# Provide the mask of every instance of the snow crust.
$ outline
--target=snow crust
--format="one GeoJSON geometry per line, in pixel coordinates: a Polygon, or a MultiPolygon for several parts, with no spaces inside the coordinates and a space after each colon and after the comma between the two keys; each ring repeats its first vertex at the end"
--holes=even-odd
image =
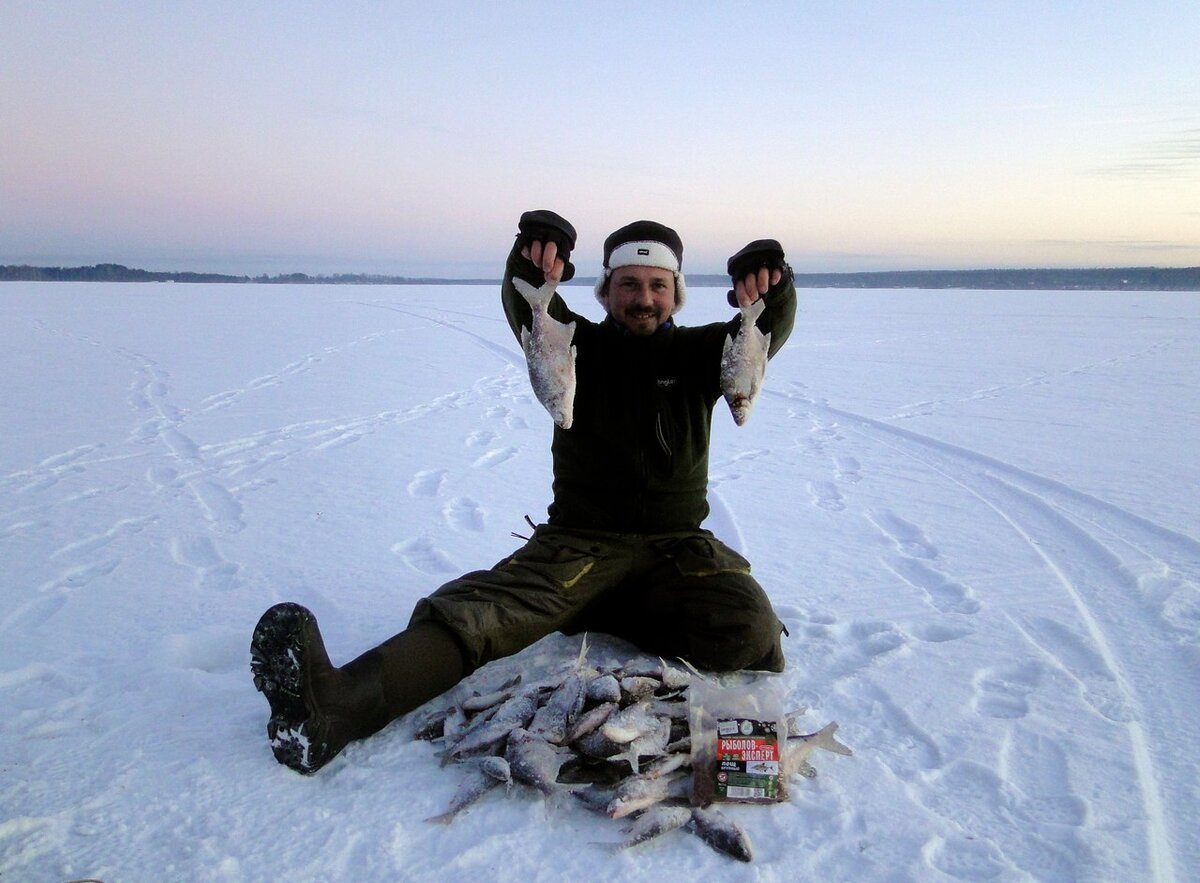
{"type": "MultiPolygon", "coordinates": [[[[769,366],[763,395],[742,429],[717,402],[708,526],[749,557],[787,627],[787,706],[809,705],[813,730],[834,719],[855,757],[813,756],[818,778],[793,780],[787,804],[729,810],[754,840],[755,863],[741,866],[680,831],[620,853],[616,825],[569,803],[495,790],[447,827],[422,821],[444,811],[460,780],[401,720],[308,779],[274,763],[265,737],[266,704],[250,683],[247,641],[260,612],[278,600],[297,600],[316,612],[335,662],[344,662],[403,627],[415,602],[450,577],[503,558],[549,503],[549,418],[532,396],[521,350],[489,288],[5,283],[0,296],[0,878],[16,880],[657,880],[1192,880],[1200,878],[1200,465],[1200,297],[1165,293],[803,291],[795,334],[769,366]]],[[[579,640],[554,635],[506,665],[554,665],[574,657],[579,640]]],[[[695,289],[680,320],[694,324],[730,316],[723,291],[695,289]]],[[[586,288],[563,289],[578,311],[598,309],[586,288]]]]}

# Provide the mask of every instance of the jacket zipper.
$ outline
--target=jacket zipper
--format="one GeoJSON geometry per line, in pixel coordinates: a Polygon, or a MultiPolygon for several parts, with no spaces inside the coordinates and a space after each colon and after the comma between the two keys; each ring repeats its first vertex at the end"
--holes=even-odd
{"type": "Polygon", "coordinates": [[[672,450],[666,439],[663,429],[661,412],[656,412],[655,430],[658,442],[668,458],[672,458],[672,450]]]}

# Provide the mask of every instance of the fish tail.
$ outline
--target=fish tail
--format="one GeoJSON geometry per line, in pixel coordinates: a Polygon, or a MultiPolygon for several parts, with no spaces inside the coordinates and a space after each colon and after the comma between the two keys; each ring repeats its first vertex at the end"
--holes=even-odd
{"type": "Polygon", "coordinates": [[[549,303],[557,287],[551,283],[546,283],[538,289],[524,280],[514,276],[512,280],[514,286],[532,307],[545,306],[549,303]]]}
{"type": "Polygon", "coordinates": [[[852,756],[854,751],[836,739],[833,734],[838,730],[839,724],[835,721],[823,728],[814,735],[813,744],[828,751],[845,756],[852,756]]]}

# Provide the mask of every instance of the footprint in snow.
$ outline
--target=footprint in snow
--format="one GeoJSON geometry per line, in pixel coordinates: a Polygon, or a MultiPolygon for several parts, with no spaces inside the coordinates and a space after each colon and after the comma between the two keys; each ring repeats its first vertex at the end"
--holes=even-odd
{"type": "Polygon", "coordinates": [[[241,630],[207,627],[190,633],[169,635],[160,640],[157,647],[157,656],[161,663],[174,668],[212,673],[230,672],[241,668],[245,652],[245,637],[241,630]]]}
{"type": "Polygon", "coordinates": [[[928,539],[920,528],[900,517],[888,509],[874,509],[868,515],[869,519],[895,546],[898,551],[910,557],[931,560],[939,557],[939,551],[928,539]]]}
{"type": "Polygon", "coordinates": [[[507,447],[490,450],[473,462],[472,466],[478,468],[484,467],[489,468],[496,466],[510,459],[518,453],[518,449],[514,447],[507,447]]]}
{"type": "Polygon", "coordinates": [[[470,433],[465,439],[463,444],[467,447],[482,447],[486,446],[496,439],[497,435],[495,432],[488,430],[481,430],[470,433]]]}
{"type": "Polygon", "coordinates": [[[808,484],[808,489],[813,505],[828,511],[841,511],[845,509],[845,504],[839,491],[832,482],[824,481],[813,481],[808,484]]]}
{"type": "Polygon", "coordinates": [[[851,484],[857,483],[862,480],[861,468],[859,462],[855,458],[846,456],[844,457],[836,457],[834,461],[837,479],[851,484]]]}
{"type": "Polygon", "coordinates": [[[468,497],[457,497],[449,502],[443,509],[443,515],[446,521],[452,528],[461,531],[481,532],[484,528],[484,512],[476,502],[468,497]]]}
{"type": "Polygon", "coordinates": [[[415,474],[407,487],[409,495],[415,497],[432,497],[438,494],[446,475],[446,470],[424,470],[415,474]]]}
{"type": "MultiPolygon", "coordinates": [[[[958,760],[922,780],[918,799],[927,809],[953,825],[953,829],[970,843],[994,843],[1006,863],[1040,880],[1076,879],[1083,854],[1069,821],[1065,829],[1060,824],[1040,825],[1028,814],[1031,804],[992,768],[972,761],[958,760]]],[[[948,867],[965,869],[957,862],[979,856],[968,849],[960,849],[948,867]]],[[[1064,806],[1080,807],[1069,801],[1064,806]]]]}
{"type": "Polygon", "coordinates": [[[1014,868],[993,841],[972,836],[951,835],[947,837],[934,836],[921,851],[928,865],[945,875],[958,880],[974,881],[995,879],[1014,868]]]}
{"type": "Polygon", "coordinates": [[[171,557],[178,563],[195,571],[195,584],[199,589],[225,591],[234,587],[234,581],[240,566],[229,562],[222,558],[209,538],[204,536],[176,537],[171,542],[171,557]]]}
{"type": "Polygon", "coordinates": [[[460,568],[428,538],[414,538],[394,545],[391,551],[401,557],[407,565],[420,572],[434,576],[460,572],[460,568]]]}
{"type": "Polygon", "coordinates": [[[906,780],[941,769],[945,762],[942,752],[933,738],[884,690],[864,680],[856,685],[852,694],[846,694],[850,704],[847,720],[861,721],[861,730],[856,726],[854,735],[847,734],[847,742],[857,751],[861,748],[865,754],[871,748],[884,764],[898,776],[906,780]]]}
{"type": "Polygon", "coordinates": [[[148,468],[146,475],[146,480],[154,493],[161,493],[168,489],[176,489],[182,486],[177,472],[173,467],[165,465],[158,465],[148,468]]]}
{"type": "Polygon", "coordinates": [[[1102,717],[1115,722],[1125,722],[1136,719],[1119,682],[1091,641],[1064,624],[1048,617],[1035,617],[1016,623],[1027,639],[1059,664],[1062,669],[1077,682],[1083,699],[1102,717]]]}
{"type": "Polygon", "coordinates": [[[962,638],[974,633],[974,630],[968,627],[953,624],[922,622],[908,625],[907,630],[914,638],[926,643],[942,643],[962,638]]]}
{"type": "Polygon", "coordinates": [[[1042,665],[1031,661],[983,669],[974,675],[974,695],[971,703],[975,712],[986,717],[1001,719],[1016,719],[1024,717],[1029,711],[1028,698],[1038,686],[1043,673],[1042,665]]]}
{"type": "Polygon", "coordinates": [[[974,597],[970,589],[923,562],[903,555],[889,555],[882,560],[885,566],[907,583],[925,593],[930,604],[941,613],[977,614],[982,606],[974,597]]]}
{"type": "Polygon", "coordinates": [[[1004,746],[1002,757],[1009,784],[1020,793],[1014,808],[1038,824],[1061,825],[1076,827],[1083,826],[1088,820],[1089,808],[1086,802],[1074,793],[1070,783],[1069,760],[1066,753],[1054,739],[1017,726],[1012,731],[1004,746]]]}

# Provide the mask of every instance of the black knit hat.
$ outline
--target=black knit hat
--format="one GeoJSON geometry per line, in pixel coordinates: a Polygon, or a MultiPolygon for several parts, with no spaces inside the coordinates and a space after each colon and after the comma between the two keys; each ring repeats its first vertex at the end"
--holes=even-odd
{"type": "Polygon", "coordinates": [[[605,241],[604,248],[603,274],[597,280],[595,291],[598,299],[612,270],[624,266],[646,266],[664,269],[674,273],[676,286],[675,313],[682,307],[686,297],[686,286],[682,271],[683,244],[677,232],[671,228],[657,222],[646,220],[639,220],[624,226],[610,234],[605,241]]]}

